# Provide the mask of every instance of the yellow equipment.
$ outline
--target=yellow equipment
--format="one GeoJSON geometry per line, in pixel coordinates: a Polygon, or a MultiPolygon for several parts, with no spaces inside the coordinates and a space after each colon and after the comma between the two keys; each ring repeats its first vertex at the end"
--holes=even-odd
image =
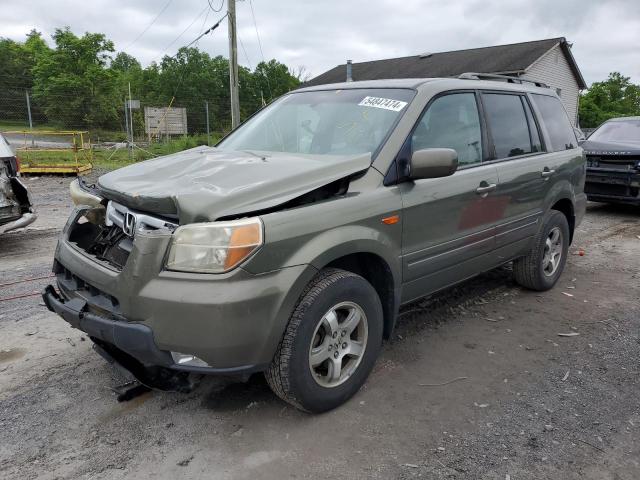
{"type": "Polygon", "coordinates": [[[87,131],[38,131],[34,132],[25,130],[19,131],[7,131],[6,134],[18,134],[23,136],[24,141],[22,145],[16,149],[16,155],[20,161],[20,172],[24,174],[80,174],[90,172],[92,168],[93,153],[89,136],[87,131]],[[46,140],[47,137],[61,137],[68,137],[67,141],[59,142],[46,140]]]}

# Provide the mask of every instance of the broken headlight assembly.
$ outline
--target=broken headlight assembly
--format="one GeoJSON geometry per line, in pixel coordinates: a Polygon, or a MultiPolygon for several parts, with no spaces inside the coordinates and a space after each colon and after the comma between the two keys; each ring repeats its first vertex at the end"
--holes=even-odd
{"type": "Polygon", "coordinates": [[[223,273],[232,270],[245,260],[263,244],[263,226],[261,220],[258,217],[225,222],[197,223],[178,227],[173,234],[166,263],[166,269],[174,271],[205,273],[223,273]]]}

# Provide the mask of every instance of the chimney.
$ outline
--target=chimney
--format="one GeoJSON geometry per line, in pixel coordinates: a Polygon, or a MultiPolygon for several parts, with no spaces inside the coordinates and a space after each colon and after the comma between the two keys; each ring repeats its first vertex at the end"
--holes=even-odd
{"type": "Polygon", "coordinates": [[[352,74],[352,60],[347,60],[346,69],[346,80],[347,82],[351,82],[353,81],[352,74]]]}

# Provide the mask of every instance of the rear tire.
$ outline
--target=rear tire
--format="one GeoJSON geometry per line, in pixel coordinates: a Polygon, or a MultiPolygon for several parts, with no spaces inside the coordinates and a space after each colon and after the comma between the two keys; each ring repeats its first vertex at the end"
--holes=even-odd
{"type": "Polygon", "coordinates": [[[281,399],[304,411],[316,413],[330,410],[344,403],[358,391],[372,370],[381,348],[383,329],[383,313],[381,303],[376,291],[363,277],[347,271],[332,268],[321,271],[310,283],[302,295],[295,309],[273,360],[265,376],[270,387],[281,399]]]}
{"type": "Polygon", "coordinates": [[[566,262],[570,237],[568,221],[564,214],[555,210],[551,210],[544,216],[542,226],[536,236],[531,250],[526,256],[515,260],[513,264],[514,277],[517,283],[526,288],[538,291],[546,291],[553,287],[562,273],[566,262]]]}

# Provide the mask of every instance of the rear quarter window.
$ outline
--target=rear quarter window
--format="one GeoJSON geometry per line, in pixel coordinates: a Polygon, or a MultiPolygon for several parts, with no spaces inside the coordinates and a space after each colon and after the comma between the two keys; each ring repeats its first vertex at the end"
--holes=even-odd
{"type": "Polygon", "coordinates": [[[566,112],[563,106],[558,98],[550,96],[536,94],[532,94],[533,100],[542,117],[542,121],[545,125],[550,138],[550,144],[546,148],[551,151],[558,151],[576,148],[577,144],[577,139],[566,112]]]}

